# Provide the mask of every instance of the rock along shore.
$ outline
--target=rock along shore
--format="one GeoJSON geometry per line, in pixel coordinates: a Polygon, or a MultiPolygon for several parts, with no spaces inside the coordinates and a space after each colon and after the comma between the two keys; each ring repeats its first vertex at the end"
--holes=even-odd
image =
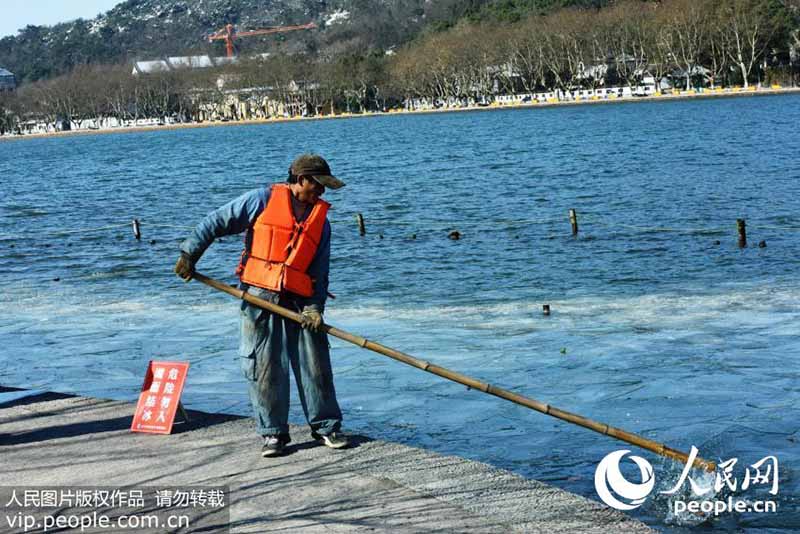
{"type": "MultiPolygon", "coordinates": [[[[306,428],[293,427],[288,455],[268,460],[260,456],[260,443],[251,418],[189,411],[190,423],[176,424],[171,435],[152,435],[129,432],[135,404],[39,391],[26,391],[0,387],[0,448],[2,487],[42,486],[59,487],[97,486],[113,487],[148,486],[227,486],[230,491],[230,532],[462,532],[477,533],[500,532],[563,533],[654,532],[645,525],[592,500],[481,463],[354,435],[355,447],[336,452],[316,444],[306,428]]],[[[204,531],[225,531],[221,524],[204,531]]]]}

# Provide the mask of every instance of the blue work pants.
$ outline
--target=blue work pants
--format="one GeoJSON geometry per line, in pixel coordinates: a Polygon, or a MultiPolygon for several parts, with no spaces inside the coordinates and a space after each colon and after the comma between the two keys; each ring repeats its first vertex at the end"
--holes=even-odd
{"type": "Polygon", "coordinates": [[[249,386],[249,393],[258,432],[263,436],[289,433],[288,421],[290,393],[289,384],[289,367],[291,366],[298,388],[299,397],[308,423],[313,431],[324,436],[339,430],[342,418],[334,387],[327,335],[323,332],[313,332],[302,328],[298,323],[249,304],[243,301],[241,312],[241,332],[240,347],[241,367],[249,386]]]}

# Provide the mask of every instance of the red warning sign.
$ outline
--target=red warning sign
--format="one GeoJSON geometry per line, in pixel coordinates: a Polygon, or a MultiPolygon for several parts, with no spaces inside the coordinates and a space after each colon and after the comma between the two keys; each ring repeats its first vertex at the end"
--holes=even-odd
{"type": "Polygon", "coordinates": [[[131,427],[131,431],[164,434],[170,434],[189,366],[189,362],[172,362],[150,361],[148,367],[131,427]]]}

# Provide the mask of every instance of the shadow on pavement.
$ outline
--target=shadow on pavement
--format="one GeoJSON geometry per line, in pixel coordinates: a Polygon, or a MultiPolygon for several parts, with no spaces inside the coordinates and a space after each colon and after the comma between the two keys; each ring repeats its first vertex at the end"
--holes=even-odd
{"type": "MultiPolygon", "coordinates": [[[[95,410],[99,405],[118,402],[95,399],[83,405],[40,410],[35,413],[26,413],[8,418],[3,417],[4,410],[71,398],[84,399],[76,395],[49,392],[45,392],[11,400],[7,402],[0,402],[0,446],[9,446],[98,433],[122,431],[129,429],[132,421],[134,408],[130,403],[119,402],[120,408],[130,413],[123,416],[97,419],[97,414],[93,414],[95,419],[48,426],[34,430],[9,433],[2,433],[4,424],[15,423],[36,418],[49,417],[57,417],[62,414],[78,414],[83,411],[95,410]]],[[[223,414],[211,414],[187,409],[189,421],[183,421],[181,414],[176,414],[176,420],[171,434],[179,434],[244,418],[242,416],[223,414]]],[[[21,389],[0,386],[0,393],[13,393],[25,391],[21,389]]],[[[117,409],[115,415],[121,412],[117,409]]]]}

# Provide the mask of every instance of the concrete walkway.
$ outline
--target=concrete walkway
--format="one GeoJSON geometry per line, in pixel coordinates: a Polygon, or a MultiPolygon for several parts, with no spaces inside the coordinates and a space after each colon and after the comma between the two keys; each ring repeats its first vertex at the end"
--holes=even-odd
{"type": "MultiPolygon", "coordinates": [[[[470,532],[592,533],[653,532],[643,524],[591,500],[480,463],[357,436],[355,448],[337,452],[315,444],[305,428],[293,427],[289,453],[281,458],[263,459],[251,419],[189,411],[191,423],[176,425],[172,435],[148,435],[129,432],[134,405],[130,403],[39,392],[27,396],[0,387],[0,477],[2,486],[225,486],[230,487],[230,532],[470,532]]],[[[225,531],[220,525],[205,532],[225,531]]]]}

